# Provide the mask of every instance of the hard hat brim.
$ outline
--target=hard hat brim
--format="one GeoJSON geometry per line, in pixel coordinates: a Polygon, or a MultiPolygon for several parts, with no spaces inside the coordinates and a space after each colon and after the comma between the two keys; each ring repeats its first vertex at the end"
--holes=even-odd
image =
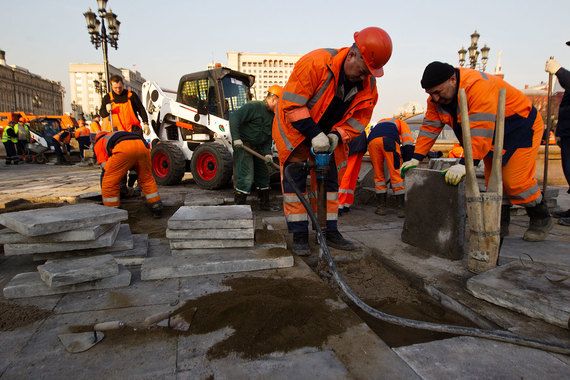
{"type": "Polygon", "coordinates": [[[372,70],[369,66],[368,68],[371,74],[375,77],[382,77],[384,75],[384,71],[383,68],[373,69],[372,70]]]}

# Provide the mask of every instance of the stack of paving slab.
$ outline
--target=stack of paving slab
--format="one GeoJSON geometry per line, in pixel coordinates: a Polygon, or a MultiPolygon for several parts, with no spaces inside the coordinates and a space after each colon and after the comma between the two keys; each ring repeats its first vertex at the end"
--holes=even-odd
{"type": "Polygon", "coordinates": [[[250,205],[219,205],[215,206],[181,206],[169,220],[166,235],[169,240],[171,255],[148,258],[141,266],[141,280],[154,280],[168,278],[248,271],[276,268],[289,267],[293,265],[293,257],[287,250],[284,238],[275,231],[267,230],[255,230],[253,216],[250,205]]]}
{"type": "Polygon", "coordinates": [[[48,260],[46,264],[38,266],[38,272],[22,273],[13,278],[3,291],[6,298],[30,297],[123,286],[128,286],[130,282],[130,271],[120,268],[114,254],[128,255],[133,253],[135,246],[129,227],[120,223],[128,218],[127,211],[94,204],[81,204],[54,208],[49,208],[9,213],[0,215],[0,223],[8,228],[0,231],[0,243],[4,244],[4,252],[6,256],[23,255],[34,255],[35,259],[48,260]]]}

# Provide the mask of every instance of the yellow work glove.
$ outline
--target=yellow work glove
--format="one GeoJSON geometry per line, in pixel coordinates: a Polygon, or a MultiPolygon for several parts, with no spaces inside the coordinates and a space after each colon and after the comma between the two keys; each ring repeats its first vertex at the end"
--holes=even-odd
{"type": "Polygon", "coordinates": [[[411,160],[404,162],[401,167],[400,170],[401,177],[404,178],[407,171],[418,166],[419,165],[419,161],[416,159],[411,159],[411,160]]]}
{"type": "Polygon", "coordinates": [[[465,176],[466,172],[465,165],[459,164],[457,164],[452,166],[445,171],[445,180],[447,184],[455,186],[458,185],[465,176]]]}
{"type": "Polygon", "coordinates": [[[330,145],[329,138],[322,132],[321,132],[311,140],[311,145],[315,153],[316,152],[321,152],[319,153],[328,152],[330,149],[330,145]]]}
{"type": "Polygon", "coordinates": [[[551,58],[546,63],[545,67],[545,71],[549,73],[554,75],[561,67],[561,66],[555,59],[551,58]]]}

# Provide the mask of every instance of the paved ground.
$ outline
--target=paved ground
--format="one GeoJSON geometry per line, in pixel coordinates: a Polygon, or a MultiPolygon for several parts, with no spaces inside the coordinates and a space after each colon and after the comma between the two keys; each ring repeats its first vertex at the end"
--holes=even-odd
{"type": "MultiPolygon", "coordinates": [[[[513,355],[538,365],[525,367],[524,374],[529,378],[549,377],[554,378],[570,378],[569,356],[554,356],[541,351],[498,343],[492,343],[493,355],[485,355],[485,372],[476,370],[464,355],[450,356],[449,351],[479,352],[478,346],[470,340],[449,340],[439,344],[402,347],[392,350],[334,295],[306,264],[313,265],[318,254],[315,247],[313,255],[304,261],[297,259],[293,268],[234,275],[221,275],[159,281],[141,282],[138,269],[133,269],[133,281],[130,287],[111,291],[97,291],[17,301],[19,305],[33,305],[52,311],[53,315],[10,331],[0,331],[0,378],[40,377],[47,378],[75,377],[140,378],[259,378],[263,377],[292,378],[417,378],[434,379],[457,376],[479,378],[501,373],[506,378],[520,377],[520,371],[507,371],[504,367],[521,365],[513,355]],[[119,337],[111,335],[84,354],[68,354],[57,339],[57,334],[68,331],[70,327],[119,318],[132,322],[186,300],[196,300],[230,291],[230,281],[244,281],[249,277],[297,283],[308,280],[308,288],[324,292],[313,301],[326,304],[325,314],[314,314],[321,322],[316,325],[326,326],[327,315],[333,314],[342,326],[331,326],[331,333],[325,333],[318,344],[286,349],[275,353],[244,356],[247,348],[232,347],[233,353],[218,358],[207,353],[227,341],[248,325],[235,325],[230,321],[225,328],[209,329],[191,334],[173,334],[162,330],[119,337]]],[[[570,341],[570,332],[478,300],[465,291],[464,283],[470,276],[462,262],[442,259],[402,243],[400,237],[403,220],[391,215],[382,218],[374,214],[372,206],[360,206],[341,218],[341,231],[362,245],[362,251],[355,254],[334,253],[339,261],[357,263],[372,255],[416,287],[435,296],[479,326],[508,329],[525,335],[570,341]]],[[[8,167],[0,165],[0,206],[35,207],[27,202],[76,202],[82,194],[98,191],[99,169],[91,168],[31,165],[8,167]]],[[[0,256],[0,286],[4,286],[16,273],[35,270],[31,258],[0,256]]],[[[166,203],[174,209],[183,202],[186,193],[204,194],[187,179],[184,185],[159,189],[166,203]]],[[[511,236],[521,236],[527,220],[525,216],[515,216],[511,236]]],[[[557,240],[570,242],[569,227],[556,226],[552,234],[557,240]]],[[[279,213],[257,214],[271,217],[278,230],[283,224],[279,213]]],[[[570,196],[563,193],[559,202],[562,207],[570,207],[570,196]]],[[[220,314],[213,313],[212,318],[201,316],[195,323],[200,325],[220,314]]],[[[297,336],[299,331],[284,330],[284,338],[297,336]]],[[[160,244],[156,243],[153,255],[160,255],[160,244]]],[[[133,229],[144,229],[144,222],[138,222],[133,229]]],[[[237,286],[231,296],[241,293],[237,286]]]]}

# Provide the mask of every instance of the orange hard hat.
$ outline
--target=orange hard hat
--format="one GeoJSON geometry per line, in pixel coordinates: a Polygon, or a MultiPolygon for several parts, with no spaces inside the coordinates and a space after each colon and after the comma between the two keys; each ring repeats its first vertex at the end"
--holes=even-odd
{"type": "Polygon", "coordinates": [[[354,33],[354,39],[366,65],[372,75],[376,77],[380,77],[384,75],[383,67],[390,59],[392,52],[392,42],[390,37],[386,31],[378,27],[367,27],[360,31],[354,33]]]}
{"type": "Polygon", "coordinates": [[[110,132],[106,131],[101,131],[99,132],[98,132],[95,138],[95,143],[101,139],[101,138],[105,136],[110,132]]]}
{"type": "Polygon", "coordinates": [[[280,98],[281,98],[283,90],[284,89],[280,86],[275,84],[268,88],[268,93],[272,94],[280,98]]]}

